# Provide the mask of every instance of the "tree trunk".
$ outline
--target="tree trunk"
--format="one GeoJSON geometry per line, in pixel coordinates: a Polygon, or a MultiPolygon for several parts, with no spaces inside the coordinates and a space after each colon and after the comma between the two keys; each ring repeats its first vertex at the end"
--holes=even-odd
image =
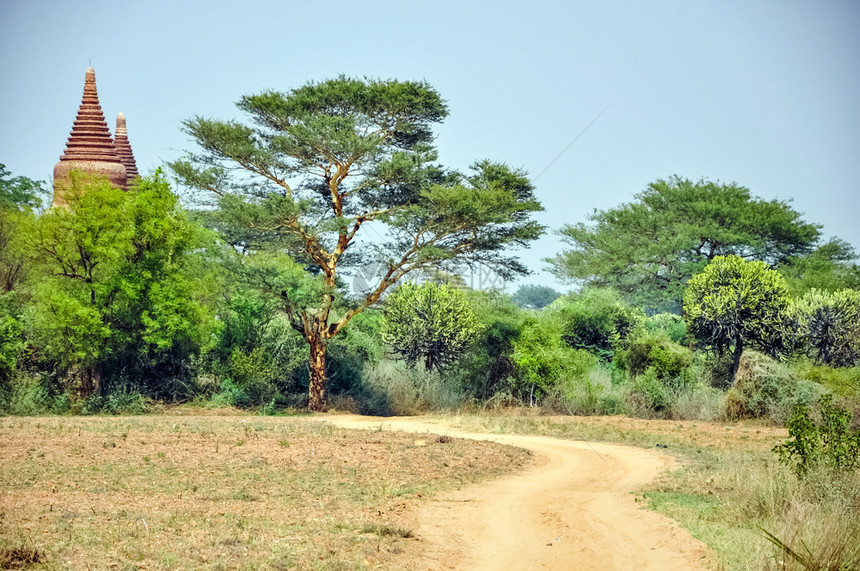
{"type": "Polygon", "coordinates": [[[736,375],[739,368],[739,364],[743,351],[743,342],[737,339],[733,355],[733,359],[731,371],[731,377],[732,385],[734,385],[736,380],[736,375]]]}
{"type": "Polygon", "coordinates": [[[311,411],[320,412],[325,411],[327,403],[325,363],[327,347],[325,339],[320,335],[316,335],[307,340],[310,346],[309,375],[309,398],[308,407],[311,411]]]}

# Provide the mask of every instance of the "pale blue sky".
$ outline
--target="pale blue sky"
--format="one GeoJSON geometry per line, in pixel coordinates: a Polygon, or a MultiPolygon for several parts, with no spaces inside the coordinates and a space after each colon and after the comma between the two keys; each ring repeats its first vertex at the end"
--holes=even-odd
{"type": "MultiPolygon", "coordinates": [[[[180,120],[196,114],[218,118],[239,117],[233,103],[241,96],[271,88],[283,90],[341,74],[429,81],[449,102],[451,113],[437,138],[441,162],[462,169],[479,157],[500,160],[538,175],[598,113],[605,112],[583,136],[537,180],[538,195],[547,210],[539,219],[553,229],[629,200],[650,181],[672,175],[740,183],[763,198],[791,199],[807,221],[823,224],[825,236],[838,236],[860,247],[860,1],[709,1],[471,2],[464,0],[427,3],[377,2],[170,2],[0,0],[0,160],[15,174],[49,181],[80,103],[86,66],[95,67],[101,104],[111,126],[120,110],[127,115],[129,136],[141,172],[149,172],[192,146],[180,131],[180,120]]],[[[552,232],[521,257],[536,272],[563,246],[552,232]]],[[[523,280],[562,287],[544,272],[523,280]]]]}

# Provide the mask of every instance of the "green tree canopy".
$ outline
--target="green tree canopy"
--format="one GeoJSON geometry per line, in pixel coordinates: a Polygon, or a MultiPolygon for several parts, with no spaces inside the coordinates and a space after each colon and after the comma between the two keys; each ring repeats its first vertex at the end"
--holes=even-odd
{"type": "Polygon", "coordinates": [[[813,289],[800,298],[793,301],[791,315],[794,334],[799,340],[802,349],[809,353],[823,364],[842,366],[853,366],[860,357],[860,291],[852,290],[842,290],[830,292],[813,289]]]}
{"type": "MultiPolygon", "coordinates": [[[[200,229],[189,223],[163,177],[144,178],[126,193],[110,186],[106,181],[86,184],[73,175],[67,207],[50,209],[40,218],[30,249],[40,275],[28,315],[28,328],[37,351],[71,379],[78,378],[83,394],[104,394],[109,377],[133,378],[147,384],[168,382],[182,364],[160,369],[158,376],[142,371],[195,352],[206,342],[213,321],[208,304],[203,302],[207,293],[195,288],[197,281],[190,273],[194,251],[204,245],[200,229]]],[[[151,389],[159,396],[165,396],[158,386],[138,387],[151,389]]]]}
{"type": "Polygon", "coordinates": [[[505,277],[526,273],[526,269],[508,250],[538,237],[543,230],[530,216],[541,208],[525,173],[488,161],[479,161],[465,174],[447,170],[436,163],[432,127],[447,116],[447,105],[433,88],[423,82],[360,80],[343,77],[309,84],[285,93],[271,92],[243,97],[237,106],[250,117],[250,124],[194,117],[183,124],[202,151],[170,164],[180,181],[215,198],[213,222],[239,250],[248,254],[236,262],[253,273],[253,281],[280,301],[293,326],[310,345],[309,408],[320,411],[326,404],[326,344],[360,311],[375,303],[387,289],[409,272],[434,268],[453,272],[457,263],[484,264],[505,277]],[[336,309],[341,278],[370,264],[381,269],[375,282],[350,307],[336,309]]]}
{"type": "Polygon", "coordinates": [[[512,300],[519,306],[526,309],[540,309],[550,304],[562,294],[549,286],[545,286],[530,284],[526,284],[519,287],[515,293],[511,295],[512,300]]]}
{"type": "Polygon", "coordinates": [[[778,269],[786,278],[793,296],[800,296],[813,289],[832,292],[843,289],[860,289],[860,268],[855,262],[857,257],[854,248],[842,239],[833,238],[818,247],[808,255],[793,257],[778,269]]]}
{"type": "Polygon", "coordinates": [[[47,194],[43,181],[35,181],[26,177],[20,176],[12,178],[10,173],[4,164],[0,163],[0,209],[14,208],[20,210],[32,210],[40,208],[42,203],[41,197],[47,194]]]}
{"type": "Polygon", "coordinates": [[[590,288],[580,293],[567,295],[557,300],[548,308],[560,314],[563,326],[562,339],[570,348],[586,350],[594,354],[602,360],[611,361],[614,357],[616,351],[624,346],[632,333],[643,324],[645,317],[640,309],[629,306],[622,300],[617,292],[609,289],[590,288]]]}
{"type": "Polygon", "coordinates": [[[757,348],[772,355],[781,350],[784,343],[784,325],[789,302],[788,287],[783,277],[762,261],[747,261],[737,256],[718,256],[712,260],[704,270],[691,278],[684,296],[684,315],[689,331],[702,346],[713,350],[720,355],[728,351],[733,353],[731,376],[734,380],[744,348],[757,348]]]}
{"type": "Polygon", "coordinates": [[[749,190],[735,184],[722,184],[703,180],[695,182],[675,176],[652,183],[630,203],[604,211],[596,211],[589,216],[590,224],[578,223],[563,227],[559,233],[572,248],[551,259],[552,271],[561,278],[588,285],[611,287],[623,293],[628,302],[650,311],[679,311],[686,282],[717,256],[735,255],[747,260],[758,260],[775,267],[812,251],[820,237],[819,226],[803,222],[800,214],[784,202],[776,200],[767,201],[752,197],[749,190]]]}
{"type": "Polygon", "coordinates": [[[392,351],[413,366],[421,360],[428,371],[435,367],[440,370],[450,364],[466,350],[479,332],[479,322],[462,291],[448,285],[429,282],[419,285],[409,281],[400,285],[385,299],[382,326],[382,338],[392,351]]]}
{"type": "Polygon", "coordinates": [[[16,290],[23,281],[27,272],[27,266],[25,262],[24,245],[28,236],[32,231],[35,220],[35,212],[41,205],[41,196],[46,193],[42,182],[20,176],[12,178],[10,173],[2,163],[0,163],[0,294],[16,290]]]}

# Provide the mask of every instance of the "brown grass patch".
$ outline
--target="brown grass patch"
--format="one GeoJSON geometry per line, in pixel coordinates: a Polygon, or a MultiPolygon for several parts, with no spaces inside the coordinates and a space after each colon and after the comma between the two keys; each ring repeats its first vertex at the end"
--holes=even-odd
{"type": "Polygon", "coordinates": [[[414,445],[414,435],[383,432],[349,431],[293,419],[249,417],[182,416],[117,418],[0,418],[0,551],[31,544],[40,561],[27,563],[35,568],[150,569],[289,569],[407,568],[421,549],[420,539],[411,538],[416,506],[429,494],[504,473],[529,461],[526,452],[492,443],[456,440],[414,445]]]}

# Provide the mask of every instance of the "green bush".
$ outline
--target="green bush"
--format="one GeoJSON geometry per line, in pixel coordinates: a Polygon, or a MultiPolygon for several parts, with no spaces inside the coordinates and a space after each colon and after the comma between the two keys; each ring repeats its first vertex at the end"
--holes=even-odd
{"type": "Polygon", "coordinates": [[[227,379],[222,382],[217,393],[213,394],[208,404],[213,408],[217,408],[227,406],[233,406],[239,408],[244,408],[252,405],[252,401],[247,392],[238,386],[231,380],[227,379]]]}
{"type": "Polygon", "coordinates": [[[22,327],[19,321],[10,315],[4,304],[0,303],[0,410],[5,408],[3,404],[8,402],[12,395],[12,382],[18,370],[18,362],[24,352],[24,344],[22,340],[22,327]]]}
{"type": "Polygon", "coordinates": [[[538,404],[544,397],[563,383],[578,382],[585,379],[588,372],[597,365],[598,359],[588,351],[569,348],[562,340],[563,321],[557,312],[543,311],[527,318],[522,327],[519,335],[513,343],[513,351],[511,357],[515,365],[515,382],[512,387],[515,396],[531,405],[538,404]]]}
{"type": "Polygon", "coordinates": [[[778,455],[781,462],[791,466],[800,477],[806,476],[817,464],[822,464],[836,472],[849,472],[860,467],[860,431],[850,429],[851,413],[832,403],[832,395],[826,394],[819,399],[819,410],[820,418],[817,422],[812,419],[807,406],[802,404],[796,406],[789,422],[789,438],[785,443],[775,446],[773,450],[778,455]]]}
{"type": "Polygon", "coordinates": [[[672,342],[680,344],[686,339],[686,324],[680,315],[673,313],[658,313],[646,319],[644,324],[646,329],[653,332],[664,332],[672,342]]]}
{"type": "Polygon", "coordinates": [[[645,316],[641,310],[626,305],[615,291],[606,289],[589,289],[579,294],[573,294],[559,298],[550,305],[546,310],[559,313],[563,324],[562,338],[569,347],[576,349],[584,349],[598,356],[602,361],[607,362],[612,360],[617,350],[624,347],[629,336],[645,322],[645,316]]]}
{"type": "Polygon", "coordinates": [[[234,350],[230,360],[230,371],[233,383],[238,391],[244,394],[244,398],[238,400],[245,401],[241,405],[237,402],[230,402],[235,406],[249,405],[254,406],[261,406],[272,400],[277,392],[278,371],[261,346],[247,354],[238,349],[234,350]]]}
{"type": "Polygon", "coordinates": [[[480,325],[480,331],[471,345],[455,364],[445,372],[445,377],[455,383],[465,394],[480,400],[489,400],[497,394],[510,394],[515,374],[515,367],[512,357],[515,342],[519,335],[528,314],[512,302],[508,297],[495,292],[470,291],[466,290],[466,294],[480,325]]]}
{"type": "MultiPolygon", "coordinates": [[[[377,363],[383,358],[385,349],[381,339],[382,316],[380,311],[368,309],[355,316],[343,331],[329,341],[327,360],[328,389],[331,395],[349,394],[362,384],[362,376],[366,367],[377,363]]],[[[306,370],[306,356],[305,361],[299,363],[300,370],[306,370]]]]}
{"type": "Polygon", "coordinates": [[[48,382],[47,384],[44,377],[19,375],[10,384],[8,405],[5,410],[13,415],[30,416],[45,414],[51,412],[55,401],[55,397],[48,382]]]}
{"type": "Polygon", "coordinates": [[[690,368],[693,362],[693,351],[674,342],[663,332],[636,335],[630,342],[628,347],[618,353],[618,359],[634,378],[652,368],[658,379],[674,384],[678,389],[692,381],[690,368]]]}
{"type": "Polygon", "coordinates": [[[665,416],[673,399],[672,388],[661,380],[654,368],[648,368],[642,373],[634,377],[625,396],[627,408],[633,416],[649,418],[657,416],[665,416]]]}
{"type": "Polygon", "coordinates": [[[797,377],[811,381],[821,385],[835,394],[845,397],[860,399],[860,366],[838,368],[825,365],[817,365],[805,358],[792,362],[791,367],[797,377]]]}

